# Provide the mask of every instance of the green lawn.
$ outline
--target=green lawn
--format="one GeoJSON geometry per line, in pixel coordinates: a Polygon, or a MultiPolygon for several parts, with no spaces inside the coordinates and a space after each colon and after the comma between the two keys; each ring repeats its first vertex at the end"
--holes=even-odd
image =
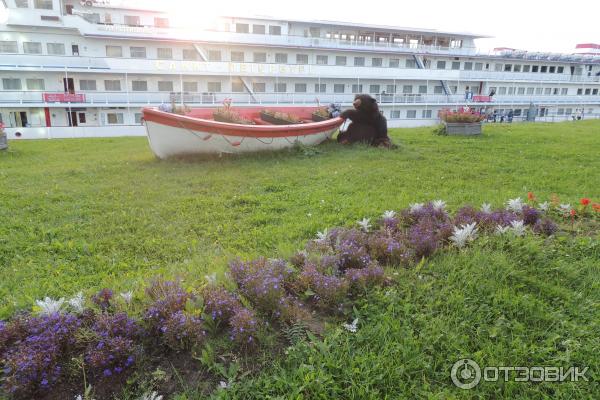
{"type": "Polygon", "coordinates": [[[5,317],[17,309],[30,308],[36,299],[46,296],[60,297],[107,286],[117,289],[135,288],[156,274],[202,279],[208,271],[221,270],[233,256],[290,255],[318,230],[335,225],[346,225],[364,216],[376,216],[386,209],[398,209],[412,202],[442,198],[454,209],[464,203],[500,202],[534,191],[540,198],[555,193],[566,201],[576,202],[581,196],[600,197],[600,120],[577,123],[486,126],[483,138],[438,137],[429,128],[392,130],[392,137],[401,147],[393,151],[360,147],[342,148],[333,143],[320,147],[317,155],[299,151],[245,157],[195,161],[157,161],[143,138],[95,139],[11,142],[10,152],[0,154],[0,317],[5,317]]]}

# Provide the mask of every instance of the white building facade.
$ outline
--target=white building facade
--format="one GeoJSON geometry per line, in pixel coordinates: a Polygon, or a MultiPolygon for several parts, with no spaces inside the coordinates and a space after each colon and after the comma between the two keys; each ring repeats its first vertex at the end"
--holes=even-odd
{"type": "Polygon", "coordinates": [[[144,135],[141,108],[175,101],[194,107],[217,107],[226,99],[232,99],[234,106],[255,105],[337,103],[349,108],[356,93],[369,93],[377,98],[390,126],[419,126],[436,124],[439,110],[467,105],[502,115],[511,111],[517,122],[533,107],[538,120],[557,121],[575,118],[600,118],[600,55],[594,53],[598,45],[586,44],[578,54],[564,55],[519,52],[511,49],[500,49],[490,54],[480,54],[474,46],[478,35],[337,22],[221,17],[210,28],[194,29],[172,26],[168,16],[162,12],[112,7],[108,2],[61,0],[0,0],[4,15],[0,17],[0,117],[10,137],[33,138],[144,135]]]}

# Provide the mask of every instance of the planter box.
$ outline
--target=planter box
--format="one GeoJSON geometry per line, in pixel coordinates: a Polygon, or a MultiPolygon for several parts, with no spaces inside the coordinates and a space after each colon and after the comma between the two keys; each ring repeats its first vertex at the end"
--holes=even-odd
{"type": "Polygon", "coordinates": [[[316,113],[312,113],[312,121],[316,122],[320,122],[325,121],[330,119],[329,117],[325,117],[321,115],[316,113]]]}
{"type": "Polygon", "coordinates": [[[263,112],[260,113],[260,117],[263,121],[276,125],[290,125],[302,123],[303,122],[292,121],[284,119],[277,118],[270,114],[263,111],[263,112]]]}
{"type": "Polygon", "coordinates": [[[444,123],[447,135],[481,135],[482,131],[482,125],[481,121],[476,123],[444,123]]]}
{"type": "Polygon", "coordinates": [[[0,135],[0,150],[6,150],[8,147],[7,135],[0,135]]]}

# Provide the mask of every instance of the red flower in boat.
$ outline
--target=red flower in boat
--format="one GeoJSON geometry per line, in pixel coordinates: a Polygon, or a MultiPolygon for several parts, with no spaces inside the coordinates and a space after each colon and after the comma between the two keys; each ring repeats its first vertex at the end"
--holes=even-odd
{"type": "Polygon", "coordinates": [[[536,199],[536,198],[533,192],[528,192],[528,200],[531,201],[535,201],[536,199]]]}
{"type": "Polygon", "coordinates": [[[585,207],[587,207],[591,202],[589,198],[582,198],[580,201],[581,204],[585,207]]]}

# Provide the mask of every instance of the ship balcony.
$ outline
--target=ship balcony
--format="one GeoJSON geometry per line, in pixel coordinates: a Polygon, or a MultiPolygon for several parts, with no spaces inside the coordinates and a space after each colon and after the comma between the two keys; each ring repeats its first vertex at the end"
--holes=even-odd
{"type": "MultiPolygon", "coordinates": [[[[57,108],[80,107],[134,107],[155,106],[163,103],[182,102],[191,106],[210,105],[219,106],[227,99],[232,99],[234,105],[261,104],[319,104],[339,103],[349,107],[354,99],[354,94],[346,93],[235,93],[139,92],[105,92],[89,91],[79,92],[75,95],[66,95],[62,92],[53,93],[37,91],[0,91],[0,107],[48,107],[57,108]]],[[[586,105],[591,104],[600,105],[600,95],[572,96],[494,96],[490,102],[467,102],[463,95],[407,94],[378,94],[372,94],[383,106],[424,105],[463,105],[468,104],[475,107],[492,105],[529,104],[547,105],[558,104],[586,105]]]]}
{"type": "Polygon", "coordinates": [[[312,64],[290,64],[235,62],[215,62],[168,60],[70,56],[26,55],[20,54],[7,54],[2,56],[0,70],[19,71],[42,71],[67,73],[92,72],[122,74],[128,73],[137,74],[228,76],[264,77],[268,78],[283,77],[355,79],[444,81],[477,81],[527,83],[543,82],[596,84],[600,82],[600,76],[591,76],[563,74],[555,74],[452,70],[392,68],[388,67],[322,65],[312,64]]]}

